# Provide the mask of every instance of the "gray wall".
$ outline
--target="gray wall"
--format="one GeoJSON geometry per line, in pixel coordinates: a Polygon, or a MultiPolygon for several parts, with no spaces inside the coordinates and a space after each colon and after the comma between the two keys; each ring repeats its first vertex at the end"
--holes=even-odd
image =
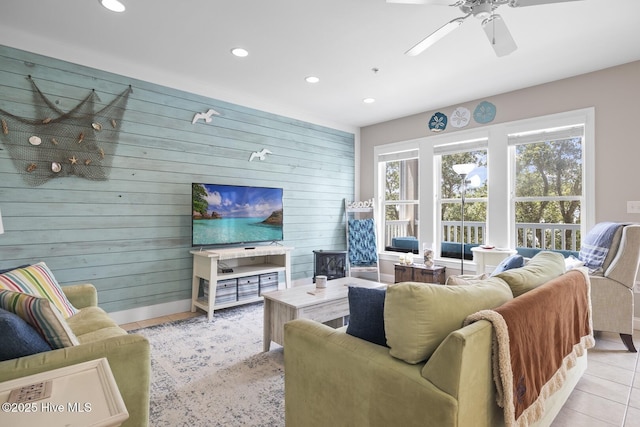
{"type": "MultiPolygon", "coordinates": [[[[472,111],[481,100],[488,100],[496,106],[497,112],[495,120],[489,124],[513,121],[595,106],[595,150],[596,222],[607,221],[640,222],[640,214],[627,213],[627,201],[640,201],[640,187],[637,176],[640,169],[640,139],[638,135],[638,122],[640,118],[640,60],[628,64],[524,89],[466,102],[362,128],[360,136],[360,190],[362,198],[372,197],[374,190],[372,179],[374,163],[373,148],[378,145],[424,137],[431,134],[427,127],[428,121],[435,111],[441,111],[448,115],[458,106],[463,106],[472,111]]],[[[640,294],[635,293],[635,316],[640,319],[640,294]]],[[[392,262],[383,264],[383,272],[392,273],[392,262]]],[[[465,129],[482,126],[472,121],[465,129]]],[[[456,132],[450,125],[443,133],[456,132]]],[[[640,329],[640,320],[635,327],[640,329]]]]}
{"type": "MultiPolygon", "coordinates": [[[[635,185],[640,157],[640,146],[637,125],[640,115],[640,60],[631,63],[546,84],[466,102],[366,127],[361,129],[360,153],[361,157],[360,188],[362,198],[372,197],[374,188],[372,180],[374,163],[373,146],[423,137],[431,135],[427,127],[428,121],[435,111],[441,111],[448,115],[458,106],[466,106],[471,112],[480,101],[487,100],[495,104],[497,112],[495,120],[490,124],[507,122],[595,106],[596,182],[596,221],[640,221],[640,215],[626,213],[626,202],[640,200],[640,186],[635,185]]],[[[464,130],[482,126],[472,121],[464,130]]],[[[444,133],[454,132],[455,128],[448,126],[444,133]]]]}
{"type": "Polygon", "coordinates": [[[189,252],[191,239],[191,182],[283,187],[285,245],[295,247],[292,259],[294,280],[313,276],[313,249],[344,249],[343,198],[353,198],[355,175],[354,134],[276,115],[6,47],[0,45],[0,108],[30,118],[34,116],[31,86],[26,76],[32,75],[42,91],[67,111],[94,88],[103,102],[109,102],[129,85],[133,87],[124,116],[118,145],[107,181],[91,181],[74,176],[54,179],[38,187],[28,186],[14,165],[6,148],[0,142],[0,205],[5,231],[0,237],[0,269],[44,260],[62,284],[90,282],[98,287],[100,304],[106,311],[119,311],[190,298],[192,262],[189,252]],[[191,124],[194,114],[213,108],[222,114],[209,124],[191,124]],[[247,162],[251,153],[266,148],[275,153],[264,161],[247,162]]]}

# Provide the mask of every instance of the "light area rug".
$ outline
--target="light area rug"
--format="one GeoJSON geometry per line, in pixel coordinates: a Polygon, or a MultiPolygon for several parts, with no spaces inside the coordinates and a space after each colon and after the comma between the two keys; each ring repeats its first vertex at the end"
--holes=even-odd
{"type": "Polygon", "coordinates": [[[272,343],[270,352],[263,352],[263,302],[216,311],[210,323],[204,316],[177,321],[132,331],[146,336],[151,346],[150,427],[171,426],[284,426],[284,363],[282,347],[272,343]]]}

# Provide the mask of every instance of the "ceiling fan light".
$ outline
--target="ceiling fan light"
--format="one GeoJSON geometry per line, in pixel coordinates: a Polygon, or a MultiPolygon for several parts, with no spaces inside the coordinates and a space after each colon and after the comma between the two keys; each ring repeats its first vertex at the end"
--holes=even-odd
{"type": "Polygon", "coordinates": [[[405,52],[406,55],[411,56],[416,56],[424,51],[443,38],[461,25],[466,17],[466,16],[451,20],[446,24],[438,29],[434,32],[405,52]]]}
{"type": "Polygon", "coordinates": [[[493,14],[482,22],[482,26],[497,56],[500,57],[508,55],[516,50],[517,46],[501,16],[497,14],[493,14]]]}

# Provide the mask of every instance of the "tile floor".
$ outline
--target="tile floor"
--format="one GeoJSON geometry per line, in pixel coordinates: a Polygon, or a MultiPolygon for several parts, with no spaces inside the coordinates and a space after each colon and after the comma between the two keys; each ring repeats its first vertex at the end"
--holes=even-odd
{"type": "MultiPolygon", "coordinates": [[[[638,365],[638,353],[628,353],[618,335],[607,333],[601,333],[596,336],[596,346],[588,351],[588,366],[586,372],[579,382],[552,425],[554,427],[608,427],[613,426],[640,427],[640,365],[638,365]]],[[[634,339],[637,349],[640,344],[640,331],[635,331],[634,339]]]]}
{"type": "MultiPolygon", "coordinates": [[[[640,369],[638,353],[628,353],[617,334],[601,333],[596,336],[596,346],[588,352],[588,369],[581,379],[551,427],[640,427],[640,369]]],[[[131,330],[186,318],[204,315],[201,313],[187,312],[121,325],[125,330],[131,330]]],[[[635,331],[634,338],[635,346],[640,349],[640,331],[635,331]]]]}

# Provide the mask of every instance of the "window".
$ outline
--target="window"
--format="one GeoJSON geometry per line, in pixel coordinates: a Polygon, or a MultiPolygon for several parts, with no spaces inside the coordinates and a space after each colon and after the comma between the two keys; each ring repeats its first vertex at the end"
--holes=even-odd
{"type": "MultiPolygon", "coordinates": [[[[465,259],[472,259],[471,247],[485,243],[488,193],[488,187],[486,178],[487,164],[487,152],[485,148],[440,155],[440,199],[439,204],[441,237],[440,248],[441,257],[455,258],[460,259],[462,255],[461,243],[465,243],[465,259]],[[476,166],[466,177],[463,186],[462,177],[455,172],[453,166],[460,164],[475,164],[476,166]],[[462,201],[463,190],[466,201],[463,206],[462,201]],[[462,210],[464,206],[464,217],[462,210]],[[464,218],[464,228],[462,222],[464,218]]],[[[463,144],[466,149],[471,144],[463,144]]],[[[445,151],[446,148],[437,151],[445,151]]]]}
{"type": "Polygon", "coordinates": [[[382,208],[382,233],[384,248],[389,251],[400,251],[404,252],[413,251],[417,253],[418,249],[417,245],[419,232],[419,162],[415,152],[408,152],[394,153],[380,157],[379,168],[379,174],[384,177],[382,184],[383,189],[382,208]]]}
{"type": "Polygon", "coordinates": [[[532,248],[550,250],[580,251],[580,228],[583,200],[583,148],[584,126],[572,126],[567,128],[551,129],[509,135],[509,142],[515,164],[513,182],[514,192],[515,244],[516,248],[532,248]]]}
{"type": "MultiPolygon", "coordinates": [[[[464,242],[471,244],[487,244],[502,248],[524,247],[579,251],[580,237],[595,224],[595,177],[594,108],[589,108],[540,117],[453,131],[408,141],[376,146],[374,150],[378,165],[374,173],[376,199],[384,216],[379,226],[380,248],[389,247],[394,236],[416,236],[419,245],[433,245],[439,264],[455,269],[460,266],[460,252],[446,253],[444,243],[455,243],[461,250],[461,180],[452,169],[453,164],[472,162],[479,166],[470,176],[465,199],[465,221],[464,242]],[[390,227],[397,221],[406,225],[397,229],[390,227]],[[416,158],[421,172],[416,176],[416,158]]],[[[465,248],[465,259],[471,254],[465,248]]],[[[390,254],[388,260],[398,259],[390,254]]]]}

